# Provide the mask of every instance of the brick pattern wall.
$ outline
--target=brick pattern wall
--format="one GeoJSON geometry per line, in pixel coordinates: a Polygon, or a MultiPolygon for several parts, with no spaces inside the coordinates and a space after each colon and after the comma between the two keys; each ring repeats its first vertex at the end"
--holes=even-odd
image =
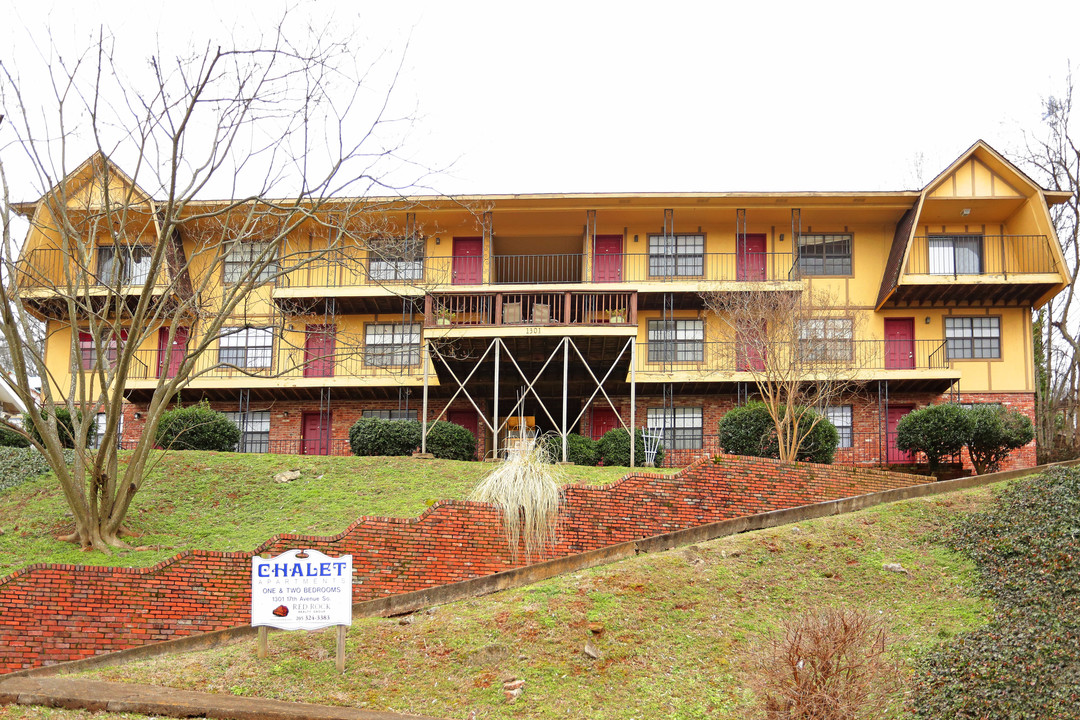
{"type": "MultiPolygon", "coordinates": [[[[69,565],[34,565],[0,580],[0,672],[76,659],[110,651],[248,623],[250,616],[250,554],[188,551],[148,569],[98,568],[69,565]]],[[[559,542],[550,555],[562,556],[729,518],[921,483],[925,478],[898,473],[805,464],[792,467],[767,459],[721,456],[720,462],[702,461],[673,476],[636,472],[607,487],[567,486],[559,542]]],[[[355,569],[354,602],[478,577],[516,567],[505,544],[498,512],[489,505],[458,501],[441,501],[414,519],[363,517],[336,537],[276,536],[254,552],[276,554],[295,547],[316,548],[331,555],[352,554],[355,569]]]]}

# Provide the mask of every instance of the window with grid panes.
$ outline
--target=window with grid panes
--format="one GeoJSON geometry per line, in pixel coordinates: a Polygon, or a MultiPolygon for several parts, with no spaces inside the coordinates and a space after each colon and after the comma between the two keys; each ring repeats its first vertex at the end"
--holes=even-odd
{"type": "Polygon", "coordinates": [[[420,325],[416,323],[380,323],[367,325],[365,331],[365,364],[380,367],[410,367],[420,364],[420,325]]]}
{"type": "Polygon", "coordinates": [[[802,359],[813,362],[844,362],[852,360],[854,348],[852,322],[849,318],[816,318],[800,321],[799,328],[800,351],[802,359]]]}
{"type": "Polygon", "coordinates": [[[840,234],[805,234],[799,236],[799,268],[804,275],[850,275],[852,271],[852,235],[847,233],[840,234]]]}
{"type": "Polygon", "coordinates": [[[264,265],[260,270],[255,282],[260,283],[268,282],[277,272],[277,263],[273,256],[264,256],[272,243],[266,242],[241,242],[237,241],[230,245],[223,262],[223,283],[238,283],[256,263],[261,258],[260,265],[264,265]]]}
{"type": "Polygon", "coordinates": [[[371,280],[388,282],[421,280],[423,276],[424,244],[422,239],[394,238],[375,240],[369,253],[369,275],[371,280]]]}
{"type": "Polygon", "coordinates": [[[834,425],[838,432],[839,438],[839,448],[850,448],[853,444],[853,419],[852,406],[848,405],[842,406],[831,406],[826,408],[825,413],[825,417],[834,425]]]}
{"type": "Polygon", "coordinates": [[[682,235],[649,235],[649,275],[653,277],[660,276],[702,276],[704,272],[704,234],[684,234],[682,235]]]}
{"type": "Polygon", "coordinates": [[[945,328],[946,346],[949,359],[999,359],[1001,355],[1000,319],[996,317],[945,317],[945,328]]]}
{"type": "Polygon", "coordinates": [[[237,452],[254,453],[269,453],[270,411],[249,411],[247,412],[229,412],[225,413],[228,419],[234,423],[241,431],[241,437],[237,447],[237,452]]]}
{"type": "Polygon", "coordinates": [[[242,369],[263,369],[272,367],[273,328],[223,328],[219,340],[219,364],[229,365],[242,369]]]}
{"type": "Polygon", "coordinates": [[[650,430],[657,431],[663,428],[663,446],[665,450],[686,450],[701,449],[703,445],[703,412],[701,407],[678,407],[670,408],[647,408],[647,425],[650,430]]]}
{"type": "Polygon", "coordinates": [[[395,409],[391,410],[362,410],[362,418],[374,418],[386,420],[418,420],[418,410],[408,410],[395,409]]]}
{"type": "Polygon", "coordinates": [[[702,362],[704,358],[704,320],[649,320],[648,325],[648,362],[702,362]]]}
{"type": "MultiPolygon", "coordinates": [[[[89,332],[79,330],[79,346],[82,370],[97,370],[97,354],[93,335],[89,332]]],[[[123,344],[127,338],[127,330],[122,330],[119,338],[115,335],[111,335],[107,343],[103,345],[102,349],[106,362],[107,368],[111,368],[116,362],[123,344]]]]}

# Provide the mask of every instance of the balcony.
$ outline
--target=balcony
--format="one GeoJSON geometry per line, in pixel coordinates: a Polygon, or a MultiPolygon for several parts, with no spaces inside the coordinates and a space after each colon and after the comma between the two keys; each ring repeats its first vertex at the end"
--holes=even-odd
{"type": "Polygon", "coordinates": [[[893,299],[897,303],[948,301],[993,301],[1006,304],[1032,304],[1064,280],[1048,237],[1044,235],[986,235],[974,233],[944,234],[939,235],[915,236],[910,247],[904,273],[893,299]]]}
{"type": "Polygon", "coordinates": [[[790,253],[714,253],[680,254],[618,253],[590,256],[583,254],[496,254],[488,256],[431,256],[413,260],[374,260],[361,250],[350,251],[295,253],[281,263],[288,272],[278,283],[273,295],[279,300],[330,297],[339,299],[339,308],[351,312],[388,312],[393,304],[378,299],[420,295],[450,287],[517,286],[554,286],[592,284],[631,285],[646,292],[655,282],[657,289],[695,291],[713,288],[712,283],[784,283],[798,280],[797,264],[790,253]]]}
{"type": "Polygon", "coordinates": [[[555,328],[563,335],[569,327],[589,327],[594,331],[609,327],[621,334],[635,334],[637,330],[637,292],[606,292],[555,291],[549,292],[496,292],[433,294],[425,297],[425,326],[429,328],[526,328],[525,333],[539,333],[541,328],[555,328]]]}
{"type": "MultiPolygon", "coordinates": [[[[73,298],[92,307],[118,295],[133,304],[144,291],[149,276],[150,262],[150,249],[142,246],[98,246],[84,264],[70,254],[58,248],[41,248],[28,251],[15,264],[15,283],[23,300],[35,310],[50,317],[63,316],[67,311],[65,298],[73,298]]],[[[150,286],[156,294],[163,293],[169,282],[162,272],[150,286]]]]}
{"type": "MultiPolygon", "coordinates": [[[[945,389],[959,378],[959,372],[951,369],[945,340],[860,340],[824,339],[820,341],[767,347],[768,351],[784,356],[788,353],[799,353],[800,357],[790,365],[794,370],[806,372],[807,378],[837,373],[857,383],[879,380],[902,381],[896,388],[917,391],[924,389],[945,389]]],[[[769,360],[758,351],[734,342],[669,341],[638,343],[636,350],[636,378],[639,383],[674,382],[753,382],[755,371],[760,374],[769,360]]],[[[786,369],[790,364],[785,359],[778,363],[786,369]]]]}
{"type": "MultiPolygon", "coordinates": [[[[246,357],[223,358],[217,349],[208,350],[198,358],[188,387],[198,390],[215,399],[234,397],[240,389],[251,389],[253,398],[305,400],[318,397],[320,388],[333,387],[337,396],[348,396],[349,391],[359,392],[363,387],[376,394],[388,392],[395,397],[398,385],[419,386],[423,381],[421,344],[417,342],[349,347],[338,346],[328,355],[315,355],[301,347],[271,347],[247,348],[246,357]]],[[[175,349],[171,355],[159,349],[140,349],[135,352],[125,393],[130,400],[146,402],[161,378],[174,375],[183,358],[175,349]]]]}

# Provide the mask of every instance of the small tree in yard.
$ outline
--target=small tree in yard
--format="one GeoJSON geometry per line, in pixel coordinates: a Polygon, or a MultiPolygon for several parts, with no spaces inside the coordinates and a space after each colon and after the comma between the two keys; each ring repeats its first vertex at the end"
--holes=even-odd
{"type": "Polygon", "coordinates": [[[969,454],[977,474],[997,471],[1012,450],[1022,447],[1035,438],[1035,430],[1030,418],[1016,410],[1007,410],[1001,405],[976,405],[969,413],[972,425],[968,446],[969,454]]]}
{"type": "Polygon", "coordinates": [[[767,720],[866,720],[883,717],[900,685],[897,667],[888,657],[886,632],[880,621],[873,619],[864,610],[828,609],[818,612],[809,612],[785,624],[783,631],[768,639],[755,654],[755,673],[751,679],[751,685],[761,699],[767,720]]]}
{"type": "Polygon", "coordinates": [[[840,403],[841,398],[858,388],[860,371],[875,362],[874,350],[854,341],[865,318],[864,312],[837,301],[829,294],[819,291],[767,288],[742,292],[710,292],[702,295],[705,304],[725,328],[729,342],[710,344],[718,349],[717,367],[745,372],[752,377],[758,394],[770,417],[775,431],[777,455],[783,462],[795,462],[799,457],[801,448],[824,418],[819,409],[840,403]]]}
{"type": "Polygon", "coordinates": [[[968,443],[972,430],[972,420],[968,411],[953,402],[926,407],[912,412],[902,418],[897,425],[896,434],[896,445],[899,450],[907,452],[921,452],[926,456],[932,472],[939,470],[945,457],[956,455],[968,443]]]}

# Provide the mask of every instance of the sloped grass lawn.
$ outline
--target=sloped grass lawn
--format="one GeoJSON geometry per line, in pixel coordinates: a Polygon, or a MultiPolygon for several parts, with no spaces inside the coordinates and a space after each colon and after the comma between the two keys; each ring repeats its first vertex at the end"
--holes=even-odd
{"type": "MultiPolygon", "coordinates": [[[[31,563],[44,562],[97,565],[150,566],[185,549],[249,551],[276,533],[338,534],[360,515],[415,517],[437,499],[465,499],[491,464],[396,457],[324,457],[175,451],[156,454],[153,469],[129,512],[127,526],[142,535],[129,541],[146,549],[113,553],[83,552],[72,544],[56,541],[54,536],[72,531],[74,524],[58,484],[51,474],[0,492],[0,578],[31,563]],[[301,478],[281,485],[272,480],[277,472],[300,469],[301,478]]],[[[629,469],[564,466],[567,482],[602,484],[620,479],[629,469]]]]}
{"type": "MultiPolygon", "coordinates": [[[[893,633],[895,655],[906,659],[985,622],[990,608],[978,595],[973,563],[938,543],[941,530],[961,514],[988,507],[995,489],[983,488],[722,539],[581,572],[518,589],[422,611],[406,619],[356,618],[348,636],[346,674],[335,673],[333,632],[271,633],[269,659],[257,661],[254,639],[212,651],[165,657],[84,674],[90,678],[165,685],[207,691],[462,718],[475,709],[480,718],[758,718],[746,684],[750,649],[760,636],[805,609],[826,605],[859,607],[881,616],[893,633]],[[508,678],[526,679],[524,694],[512,705],[505,702],[501,684],[508,678]],[[582,652],[588,637],[593,637],[603,656],[595,661],[582,652]],[[885,562],[901,562],[909,575],[883,571],[885,562]],[[590,622],[603,631],[592,636],[590,622]]],[[[903,717],[898,696],[888,717],[903,717]]]]}

